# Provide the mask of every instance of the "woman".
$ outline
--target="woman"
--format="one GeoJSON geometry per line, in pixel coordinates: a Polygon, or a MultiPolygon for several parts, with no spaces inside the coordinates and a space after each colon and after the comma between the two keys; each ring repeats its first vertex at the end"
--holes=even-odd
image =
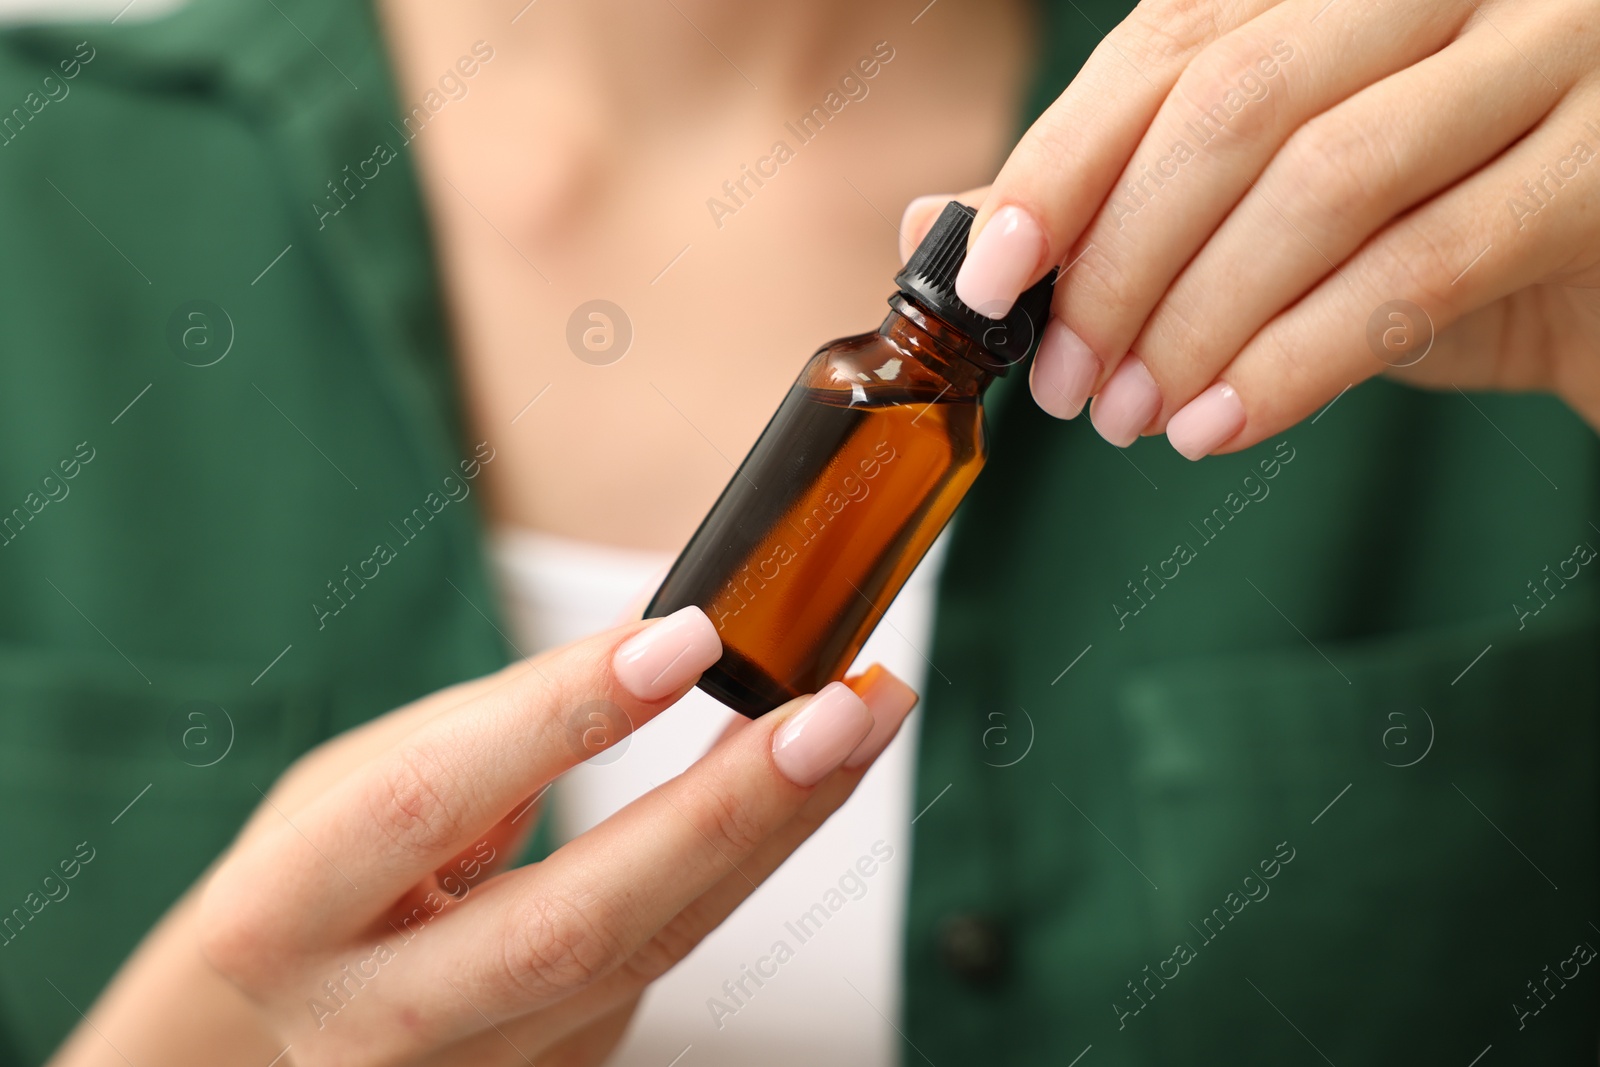
{"type": "MultiPolygon", "coordinates": [[[[1065,269],[1026,398],[1014,374],[995,397],[991,467],[955,530],[939,598],[919,765],[901,1056],[1022,1062],[1263,1062],[1503,1055],[1518,1063],[1594,1054],[1595,1030],[1578,1005],[1595,880],[1594,553],[1593,351],[1595,28],[1581,4],[1208,3],[983,8],[843,5],[749,14],[716,8],[349,3],[193,6],[162,22],[12,31],[4,67],[8,341],[7,691],[3,832],[19,915],[4,942],[5,1038],[17,1063],[43,1060],[74,1024],[60,1062],[598,1062],[615,1043],[640,982],[685,951],[750,886],[711,880],[713,846],[756,882],[852,785],[864,735],[904,714],[904,688],[858,682],[872,714],[833,689],[831,743],[795,778],[772,750],[789,718],[736,729],[677,787],[744,774],[723,841],[684,834],[650,798],[533,869],[487,880],[525,800],[573,754],[569,733],[528,743],[596,698],[642,718],[690,683],[642,697],[621,681],[637,625],[538,663],[557,699],[520,669],[385,712],[504,663],[473,488],[494,524],[668,553],[683,541],[812,344],[871,323],[894,265],[886,216],[920,192],[979,186],[1004,156],[1017,120],[1053,100],[985,193],[960,292],[994,313],[1054,264],[1065,269]],[[397,959],[368,986],[377,918],[404,926],[420,904],[471,955],[397,959]],[[598,911],[518,917],[521,939],[460,933],[560,877],[598,911]],[[617,362],[584,303],[601,295],[626,309],[638,345],[617,362]],[[206,767],[188,731],[225,707],[235,747],[206,767]],[[1353,383],[1397,365],[1437,393],[1353,383]],[[145,931],[180,897],[99,1005],[89,1004],[145,931]],[[1556,399],[1475,395],[1481,389],[1551,390],[1556,399]]],[[[911,243],[932,212],[920,201],[897,229],[911,243]]]]}

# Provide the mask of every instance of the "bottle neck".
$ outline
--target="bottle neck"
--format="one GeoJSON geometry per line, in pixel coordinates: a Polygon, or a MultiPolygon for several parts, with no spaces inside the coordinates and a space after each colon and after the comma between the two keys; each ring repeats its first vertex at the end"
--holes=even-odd
{"type": "Polygon", "coordinates": [[[904,293],[898,293],[890,298],[891,311],[877,332],[898,349],[912,356],[945,378],[959,395],[980,395],[996,377],[984,364],[986,354],[970,336],[945,322],[904,293]]]}

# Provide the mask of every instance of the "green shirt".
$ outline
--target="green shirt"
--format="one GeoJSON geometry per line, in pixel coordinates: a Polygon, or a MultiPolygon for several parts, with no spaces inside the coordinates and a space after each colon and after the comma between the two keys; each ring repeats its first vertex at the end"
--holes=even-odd
{"type": "MultiPolygon", "coordinates": [[[[1597,446],[1589,429],[1551,398],[1417,393],[1379,382],[1352,389],[1314,420],[1243,454],[1189,465],[1156,439],[1119,454],[1084,425],[1044,417],[1016,373],[993,394],[991,465],[961,514],[943,582],[922,729],[903,1018],[905,1062],[1117,1065],[1427,1062],[1588,1062],[1595,1053],[1596,744],[1597,446]]],[[[293,756],[346,727],[506,660],[472,493],[493,449],[463,435],[422,205],[373,12],[359,0],[200,3],[160,23],[17,29],[0,35],[0,586],[0,1065],[44,1060],[156,918],[200,874],[293,756]]],[[[1037,111],[1061,87],[1126,4],[1070,2],[1045,6],[1037,111]]]]}

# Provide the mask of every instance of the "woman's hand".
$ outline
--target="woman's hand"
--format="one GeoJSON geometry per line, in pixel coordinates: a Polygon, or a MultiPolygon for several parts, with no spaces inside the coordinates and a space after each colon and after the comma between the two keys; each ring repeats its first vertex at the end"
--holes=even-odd
{"type": "Polygon", "coordinates": [[[536,816],[537,800],[554,777],[614,743],[683,696],[722,651],[715,630],[698,608],[631,624],[432,696],[311,751],[279,782],[214,872],[151,934],[56,1063],[264,1064],[282,1049],[297,1067],[393,1064],[583,1064],[599,1062],[618,1041],[644,987],[688,953],[845,800],[916,701],[914,692],[879,667],[750,723],[739,719],[696,764],[533,866],[504,871],[536,816]]]}
{"type": "MultiPolygon", "coordinates": [[[[1553,391],[1600,428],[1600,17],[1592,0],[1148,0],[1103,40],[1077,78],[1022,138],[992,187],[962,198],[981,206],[956,290],[968,304],[996,317],[1053,265],[1063,270],[1030,380],[1037,403],[1057,417],[1072,418],[1092,395],[1091,421],[1113,445],[1162,432],[1188,458],[1245,448],[1316,412],[1352,384],[1382,371],[1431,387],[1553,391]]],[[[920,240],[945,198],[914,201],[902,228],[906,242],[920,240]]]]}

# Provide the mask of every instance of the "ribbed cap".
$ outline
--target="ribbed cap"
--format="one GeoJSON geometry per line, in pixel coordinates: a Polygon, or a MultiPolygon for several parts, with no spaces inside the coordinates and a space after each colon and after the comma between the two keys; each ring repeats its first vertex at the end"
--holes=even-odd
{"type": "Polygon", "coordinates": [[[965,258],[969,233],[976,212],[962,203],[950,201],[902,270],[894,277],[897,288],[926,309],[976,340],[991,359],[984,366],[1000,376],[1034,352],[1048,317],[1056,271],[1052,269],[1043,280],[1024,292],[1004,319],[994,320],[968,307],[955,293],[954,280],[965,258]]]}

